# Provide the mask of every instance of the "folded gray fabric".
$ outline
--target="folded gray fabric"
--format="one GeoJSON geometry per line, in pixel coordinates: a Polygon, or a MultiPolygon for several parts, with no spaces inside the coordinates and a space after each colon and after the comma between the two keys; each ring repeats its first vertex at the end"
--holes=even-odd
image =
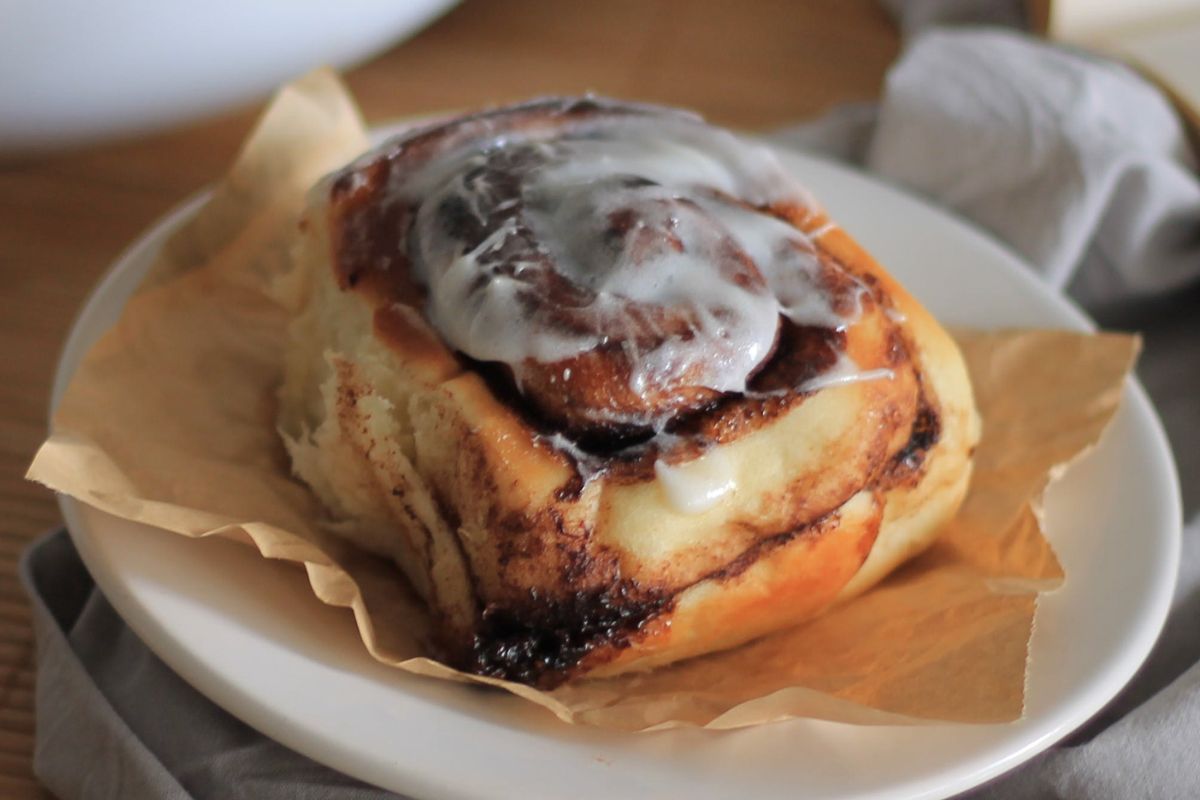
{"type": "MultiPolygon", "coordinates": [[[[1054,287],[1067,287],[1099,313],[1102,324],[1144,330],[1147,347],[1138,371],[1164,417],[1179,463],[1189,515],[1200,508],[1200,332],[1200,291],[1180,289],[1200,273],[1200,191],[1178,124],[1157,92],[1125,68],[1039,44],[1001,30],[935,31],[920,34],[890,74],[882,105],[849,107],[779,137],[781,141],[856,163],[971,218],[1019,251],[1054,287]]],[[[37,775],[64,800],[79,798],[394,798],[322,767],[260,735],[212,704],[170,671],[126,628],[88,576],[62,532],[35,543],[22,561],[22,578],[33,600],[39,650],[37,775]]],[[[1193,751],[1200,734],[1200,553],[1199,518],[1185,530],[1184,568],[1168,627],[1142,671],[1109,707],[1068,741],[970,796],[982,798],[1167,798],[1191,796],[1200,781],[1200,763],[1193,751]]],[[[912,4],[923,16],[909,20],[906,30],[976,4],[932,1],[912,4]]]]}
{"type": "Polygon", "coordinates": [[[1085,305],[1096,306],[1179,288],[1200,277],[1200,188],[1182,124],[1160,92],[1123,65],[1044,45],[1020,34],[1000,29],[938,29],[920,34],[889,73],[883,101],[876,112],[861,108],[841,113],[811,129],[806,126],[776,136],[780,143],[833,152],[966,216],[1013,247],[1055,288],[1066,288],[1085,305]]]}
{"type": "Polygon", "coordinates": [[[88,574],[64,529],[39,538],[23,555],[19,574],[31,601],[38,660],[35,773],[60,800],[134,800],[163,798],[174,800],[378,800],[399,796],[367,785],[318,764],[264,736],[213,704],[158,659],[122,621],[88,574]]]}

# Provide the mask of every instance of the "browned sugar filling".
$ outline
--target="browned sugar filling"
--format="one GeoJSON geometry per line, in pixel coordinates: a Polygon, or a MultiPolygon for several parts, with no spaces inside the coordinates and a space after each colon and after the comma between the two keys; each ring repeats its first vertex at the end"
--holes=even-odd
{"type": "Polygon", "coordinates": [[[647,623],[673,607],[674,596],[643,590],[624,581],[610,587],[572,594],[566,597],[543,596],[532,590],[521,605],[504,607],[490,606],[484,609],[469,653],[462,666],[468,671],[550,689],[566,680],[589,654],[604,646],[610,646],[618,650],[628,647],[647,623]]]}

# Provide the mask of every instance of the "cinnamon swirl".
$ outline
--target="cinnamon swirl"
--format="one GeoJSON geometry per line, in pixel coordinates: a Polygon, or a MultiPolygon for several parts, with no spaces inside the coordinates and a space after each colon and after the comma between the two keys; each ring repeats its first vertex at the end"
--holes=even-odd
{"type": "Polygon", "coordinates": [[[964,496],[979,426],[962,360],[950,338],[920,305],[825,215],[765,146],[744,140],[684,112],[592,98],[540,100],[442,122],[392,139],[316,186],[302,224],[296,256],[298,291],[279,422],[296,472],[324,501],[340,534],[396,562],[437,619],[439,655],[466,670],[546,686],[577,676],[613,674],[727,648],[804,619],[871,585],[897,564],[929,544],[964,496]]]}

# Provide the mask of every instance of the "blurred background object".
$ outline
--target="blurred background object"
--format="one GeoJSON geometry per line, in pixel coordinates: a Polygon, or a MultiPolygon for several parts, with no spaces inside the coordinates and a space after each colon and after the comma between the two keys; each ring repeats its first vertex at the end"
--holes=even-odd
{"type": "Polygon", "coordinates": [[[355,0],[339,4],[314,0],[212,0],[200,3],[117,0],[96,3],[89,0],[0,0],[0,151],[30,151],[80,144],[167,127],[261,97],[290,78],[322,63],[345,68],[358,63],[417,31],[450,7],[458,0],[355,0]]]}

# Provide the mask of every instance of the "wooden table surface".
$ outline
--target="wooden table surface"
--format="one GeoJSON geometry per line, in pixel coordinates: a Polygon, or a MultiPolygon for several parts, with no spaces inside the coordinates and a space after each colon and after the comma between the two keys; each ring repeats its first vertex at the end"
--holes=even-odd
{"type": "MultiPolygon", "coordinates": [[[[593,92],[691,107],[722,124],[759,131],[810,116],[837,102],[873,98],[899,45],[894,26],[872,0],[756,0],[747,4],[705,0],[609,0],[603,4],[559,3],[548,0],[469,0],[420,34],[347,75],[369,121],[551,93],[593,92]]],[[[89,291],[123,247],[181,199],[220,176],[261,107],[257,106],[165,133],[66,153],[0,162],[0,460],[0,798],[48,798],[32,776],[34,657],[27,603],[16,581],[16,563],[25,544],[60,521],[51,493],[22,479],[24,470],[46,431],[46,408],[54,363],[73,317],[89,291]]]]}

